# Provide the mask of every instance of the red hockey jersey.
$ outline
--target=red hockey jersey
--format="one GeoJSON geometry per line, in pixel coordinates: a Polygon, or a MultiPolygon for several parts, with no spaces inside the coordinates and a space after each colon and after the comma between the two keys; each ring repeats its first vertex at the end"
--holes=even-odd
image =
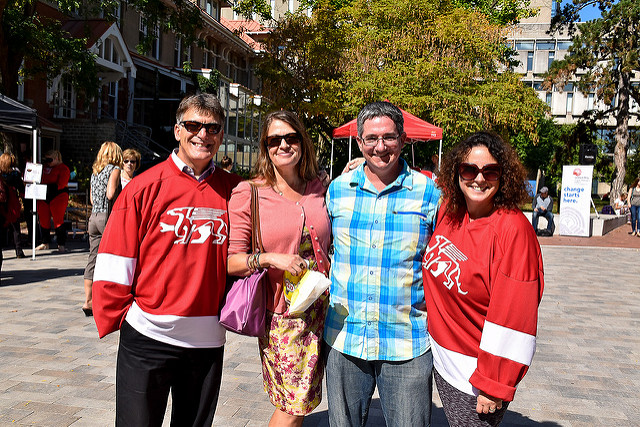
{"type": "Polygon", "coordinates": [[[218,315],[225,291],[228,239],[228,222],[227,207],[231,192],[240,179],[237,175],[230,174],[218,168],[208,177],[200,182],[178,169],[174,161],[170,158],[137,177],[128,184],[118,198],[107,224],[99,249],[94,276],[93,293],[93,310],[100,337],[119,329],[125,318],[140,333],[162,342],[183,347],[217,347],[224,344],[225,337],[224,330],[218,323],[218,315]]]}
{"type": "Polygon", "coordinates": [[[534,354],[538,309],[544,286],[542,256],[536,236],[530,223],[520,211],[497,210],[492,215],[469,222],[468,214],[461,224],[454,224],[447,215],[439,222],[423,257],[423,277],[427,302],[428,328],[431,339],[435,367],[440,375],[453,386],[468,394],[477,395],[479,390],[506,401],[512,401],[518,383],[526,373],[534,354]]]}

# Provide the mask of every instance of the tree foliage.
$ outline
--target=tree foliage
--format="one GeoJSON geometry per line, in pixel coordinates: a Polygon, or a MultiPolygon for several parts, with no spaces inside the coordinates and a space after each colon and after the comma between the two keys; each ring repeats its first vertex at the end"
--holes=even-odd
{"type": "MultiPolygon", "coordinates": [[[[51,83],[55,77],[61,74],[68,78],[79,93],[89,98],[97,94],[99,84],[96,73],[95,57],[87,49],[86,43],[91,29],[87,26],[85,38],[73,38],[64,30],[62,20],[44,16],[37,10],[37,0],[0,0],[0,77],[1,83],[0,92],[12,97],[17,96],[17,83],[23,79],[42,78],[51,83]]],[[[182,36],[186,44],[195,41],[196,30],[201,23],[199,12],[188,0],[165,2],[161,0],[130,0],[125,5],[142,13],[144,22],[149,30],[137,49],[142,53],[148,51],[158,32],[172,31],[182,36]]],[[[119,2],[112,0],[90,0],[82,2],[77,0],[60,0],[49,2],[65,16],[80,18],[91,18],[102,15],[107,20],[113,22],[119,2]]]]}
{"type": "Polygon", "coordinates": [[[492,129],[508,136],[523,132],[535,143],[538,118],[546,109],[533,90],[523,85],[519,77],[508,70],[511,63],[510,51],[505,44],[506,26],[498,22],[501,18],[486,16],[468,3],[463,6],[454,2],[427,0],[354,0],[335,6],[336,2],[322,1],[316,3],[312,18],[292,14],[277,24],[270,37],[267,50],[259,67],[265,90],[276,107],[295,110],[328,139],[330,129],[354,117],[362,106],[371,101],[386,99],[423,119],[444,128],[445,145],[450,145],[471,132],[483,129],[492,129]]]}
{"type": "Polygon", "coordinates": [[[589,121],[602,121],[611,120],[615,122],[614,146],[614,158],[616,175],[612,183],[612,197],[618,197],[623,188],[626,174],[627,153],[629,145],[629,119],[636,114],[631,109],[631,99],[640,104],[640,90],[631,83],[634,73],[640,72],[640,3],[636,0],[620,0],[615,3],[608,0],[576,0],[571,4],[566,5],[560,14],[552,21],[551,32],[566,28],[573,32],[573,43],[566,58],[553,64],[546,76],[546,87],[553,85],[560,88],[576,76],[578,88],[584,93],[595,92],[603,108],[599,111],[593,111],[584,118],[589,121]],[[579,10],[589,5],[597,5],[602,12],[602,17],[585,23],[577,23],[579,10]]]}

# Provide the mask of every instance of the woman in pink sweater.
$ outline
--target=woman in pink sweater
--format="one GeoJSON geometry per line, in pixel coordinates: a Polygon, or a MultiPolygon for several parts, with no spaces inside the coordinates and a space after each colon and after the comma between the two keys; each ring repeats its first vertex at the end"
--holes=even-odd
{"type": "Polygon", "coordinates": [[[244,181],[234,189],[229,204],[230,234],[228,274],[238,276],[248,276],[257,268],[268,269],[267,335],[259,340],[264,387],[276,409],[270,421],[269,426],[301,426],[305,415],[311,412],[321,401],[321,385],[324,369],[320,356],[324,323],[328,300],[327,296],[321,296],[303,315],[288,315],[289,297],[306,269],[310,268],[328,275],[329,263],[327,255],[331,229],[324,199],[326,189],[318,177],[318,167],[313,145],[303,125],[295,114],[285,111],[276,111],[266,116],[261,132],[259,157],[255,166],[253,182],[258,185],[259,214],[264,252],[257,257],[251,256],[250,184],[244,181]]]}

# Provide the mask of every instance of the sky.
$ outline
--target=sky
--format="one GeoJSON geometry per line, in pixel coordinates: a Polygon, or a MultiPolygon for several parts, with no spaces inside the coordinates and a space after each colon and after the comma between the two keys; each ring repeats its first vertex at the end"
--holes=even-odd
{"type": "Polygon", "coordinates": [[[582,22],[583,21],[584,22],[595,19],[600,18],[601,14],[600,10],[596,7],[594,6],[590,6],[583,9],[580,14],[582,22]]]}

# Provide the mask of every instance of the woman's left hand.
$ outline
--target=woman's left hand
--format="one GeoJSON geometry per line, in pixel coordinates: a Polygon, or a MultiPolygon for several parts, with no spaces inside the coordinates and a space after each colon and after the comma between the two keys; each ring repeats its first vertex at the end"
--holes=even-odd
{"type": "Polygon", "coordinates": [[[488,395],[481,391],[477,398],[477,403],[476,412],[480,414],[481,413],[487,414],[489,413],[493,413],[502,408],[502,399],[496,398],[488,395]]]}

